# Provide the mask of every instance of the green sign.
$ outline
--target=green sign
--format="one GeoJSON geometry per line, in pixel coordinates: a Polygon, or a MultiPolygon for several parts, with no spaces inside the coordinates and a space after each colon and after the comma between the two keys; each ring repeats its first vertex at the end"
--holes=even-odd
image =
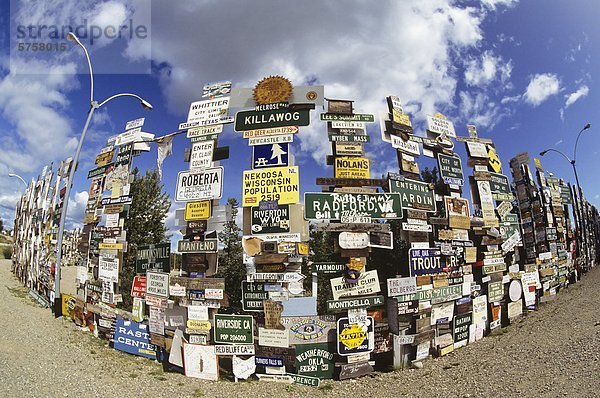
{"type": "Polygon", "coordinates": [[[334,142],[353,142],[364,143],[369,142],[370,139],[368,135],[355,135],[351,134],[347,135],[341,134],[329,134],[329,141],[334,142]]]}
{"type": "Polygon", "coordinates": [[[319,387],[320,383],[320,379],[316,377],[307,376],[289,373],[286,373],[286,375],[291,377],[293,380],[295,384],[297,384],[315,387],[319,387]]]}
{"type": "Polygon", "coordinates": [[[438,153],[438,161],[439,165],[440,173],[445,184],[451,184],[463,186],[464,182],[464,178],[461,161],[460,157],[454,156],[446,155],[442,153],[438,153]]]}
{"type": "Polygon", "coordinates": [[[502,239],[506,240],[516,232],[520,232],[520,226],[517,215],[512,213],[508,213],[504,218],[503,222],[500,223],[500,231],[502,239]]]}
{"type": "Polygon", "coordinates": [[[569,185],[562,185],[560,186],[561,192],[561,200],[563,204],[572,204],[572,199],[571,192],[568,186],[569,185]]]}
{"type": "Polygon", "coordinates": [[[170,241],[162,243],[138,246],[136,254],[136,274],[144,274],[148,271],[170,272],[170,241]]]}
{"type": "Polygon", "coordinates": [[[488,285],[488,302],[491,303],[500,302],[504,296],[504,293],[502,281],[497,281],[499,282],[489,282],[488,285]]]}
{"type": "Polygon", "coordinates": [[[394,219],[402,217],[402,208],[400,195],[396,193],[366,193],[362,194],[350,193],[310,193],[306,192],[304,197],[305,209],[305,218],[317,220],[344,220],[345,217],[362,217],[394,219]]]}
{"type": "Polygon", "coordinates": [[[335,369],[333,358],[334,354],[330,351],[328,343],[319,343],[315,344],[300,344],[296,345],[296,351],[295,366],[298,375],[313,377],[324,379],[329,379],[333,378],[333,373],[335,369]]]}
{"type": "Polygon", "coordinates": [[[199,142],[208,141],[218,139],[219,135],[220,134],[212,134],[208,135],[202,135],[190,138],[190,142],[192,143],[199,142]]]}
{"type": "Polygon", "coordinates": [[[505,201],[509,201],[513,199],[513,195],[511,190],[509,181],[507,176],[497,173],[492,172],[491,175],[490,185],[492,196],[494,200],[505,201]]]}
{"type": "Polygon", "coordinates": [[[310,123],[310,109],[300,109],[294,110],[287,108],[263,111],[250,110],[237,112],[235,116],[235,122],[234,127],[235,131],[244,131],[276,127],[299,126],[308,126],[310,123]]]}
{"type": "Polygon", "coordinates": [[[113,167],[112,163],[105,165],[89,171],[87,177],[88,179],[100,176],[105,174],[108,169],[113,167]]]}
{"type": "Polygon", "coordinates": [[[436,212],[436,203],[434,193],[430,188],[428,183],[409,179],[400,180],[390,179],[389,184],[390,192],[395,193],[399,193],[401,197],[401,204],[403,208],[408,208],[420,210],[424,210],[430,212],[436,212]]]}
{"type": "Polygon", "coordinates": [[[254,337],[253,316],[249,315],[237,315],[215,314],[213,319],[214,335],[214,342],[218,344],[254,344],[254,337]]]}
{"type": "Polygon", "coordinates": [[[333,262],[326,262],[322,263],[312,263],[312,272],[319,273],[337,273],[342,272],[346,270],[346,264],[339,263],[333,262]]]}
{"type": "Polygon", "coordinates": [[[423,290],[412,293],[402,295],[394,297],[398,302],[415,301],[413,300],[427,301],[441,299],[451,300],[462,296],[462,284],[446,286],[427,290],[423,290]]]}
{"type": "Polygon", "coordinates": [[[374,115],[370,114],[352,114],[350,115],[346,114],[324,113],[320,113],[320,120],[325,121],[347,121],[370,122],[374,122],[374,115]]]}
{"type": "Polygon", "coordinates": [[[242,309],[245,311],[255,311],[262,312],[264,307],[263,306],[263,300],[267,300],[269,298],[269,294],[264,287],[265,283],[257,282],[253,282],[241,281],[242,299],[242,309]]]}
{"type": "Polygon", "coordinates": [[[384,305],[384,296],[379,295],[375,296],[355,298],[351,298],[335,300],[327,300],[327,311],[334,313],[340,312],[344,312],[349,309],[382,306],[384,305]]]}

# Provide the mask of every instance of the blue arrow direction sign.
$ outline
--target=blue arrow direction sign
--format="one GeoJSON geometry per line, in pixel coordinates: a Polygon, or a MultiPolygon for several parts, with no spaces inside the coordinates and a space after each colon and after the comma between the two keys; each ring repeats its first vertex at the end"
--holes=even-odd
{"type": "Polygon", "coordinates": [[[273,144],[253,146],[253,169],[261,168],[283,166],[288,166],[288,159],[289,147],[288,143],[275,143],[273,144]]]}

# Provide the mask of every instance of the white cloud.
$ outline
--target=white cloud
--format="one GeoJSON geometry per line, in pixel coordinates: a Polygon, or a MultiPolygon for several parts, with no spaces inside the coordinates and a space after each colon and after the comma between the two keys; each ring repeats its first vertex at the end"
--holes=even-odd
{"type": "Polygon", "coordinates": [[[579,99],[587,96],[589,92],[589,87],[585,85],[584,85],[580,87],[576,91],[570,94],[565,95],[566,100],[564,108],[566,109],[567,108],[573,104],[579,99]]]}
{"type": "Polygon", "coordinates": [[[526,102],[534,106],[538,106],[539,105],[551,96],[557,94],[560,90],[560,82],[558,78],[555,74],[547,73],[542,74],[537,74],[531,78],[531,79],[524,94],[524,98],[526,102]]]}
{"type": "Polygon", "coordinates": [[[71,198],[69,201],[67,213],[67,221],[73,223],[74,225],[70,227],[67,225],[67,229],[72,229],[76,223],[81,223],[84,217],[85,210],[89,195],[87,191],[82,191],[74,193],[76,194],[71,193],[71,198]]]}
{"type": "Polygon", "coordinates": [[[465,75],[465,81],[468,86],[485,86],[491,83],[497,79],[502,83],[504,83],[510,79],[512,68],[512,61],[507,62],[500,56],[495,56],[490,50],[483,53],[480,59],[471,58],[466,62],[465,75]]]}
{"type": "Polygon", "coordinates": [[[493,10],[495,10],[500,7],[503,6],[508,8],[516,6],[518,4],[519,0],[482,0],[482,3],[487,7],[493,10]]]}

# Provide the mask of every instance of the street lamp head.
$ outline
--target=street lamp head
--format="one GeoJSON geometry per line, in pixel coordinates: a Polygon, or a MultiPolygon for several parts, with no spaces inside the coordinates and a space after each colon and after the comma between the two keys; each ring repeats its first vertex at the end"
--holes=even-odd
{"type": "Polygon", "coordinates": [[[545,150],[539,153],[540,156],[544,156],[548,151],[549,150],[545,150]]]}
{"type": "Polygon", "coordinates": [[[81,45],[81,42],[80,42],[78,37],[72,32],[69,32],[67,35],[67,40],[79,45],[81,45]]]}
{"type": "Polygon", "coordinates": [[[590,128],[592,126],[590,125],[592,124],[588,123],[584,126],[583,130],[586,130],[590,128]]]}
{"type": "Polygon", "coordinates": [[[143,99],[141,99],[141,104],[144,109],[148,110],[152,110],[153,108],[152,104],[151,104],[147,101],[143,99]]]}

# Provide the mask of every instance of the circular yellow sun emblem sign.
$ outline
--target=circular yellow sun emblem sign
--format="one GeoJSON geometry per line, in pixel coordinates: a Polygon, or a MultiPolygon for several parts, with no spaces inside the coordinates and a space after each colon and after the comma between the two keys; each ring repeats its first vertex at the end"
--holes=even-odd
{"type": "Polygon", "coordinates": [[[361,326],[357,324],[353,324],[348,328],[344,328],[339,335],[339,340],[345,347],[349,349],[353,349],[359,347],[364,342],[367,337],[367,332],[363,330],[361,326]]]}
{"type": "Polygon", "coordinates": [[[502,165],[500,160],[496,151],[493,147],[489,147],[488,153],[489,163],[489,164],[496,173],[500,173],[501,171],[501,167],[502,165]]]}
{"type": "Polygon", "coordinates": [[[292,93],[293,86],[289,80],[281,76],[269,76],[258,82],[253,91],[253,96],[256,104],[261,105],[288,101],[292,93]]]}

